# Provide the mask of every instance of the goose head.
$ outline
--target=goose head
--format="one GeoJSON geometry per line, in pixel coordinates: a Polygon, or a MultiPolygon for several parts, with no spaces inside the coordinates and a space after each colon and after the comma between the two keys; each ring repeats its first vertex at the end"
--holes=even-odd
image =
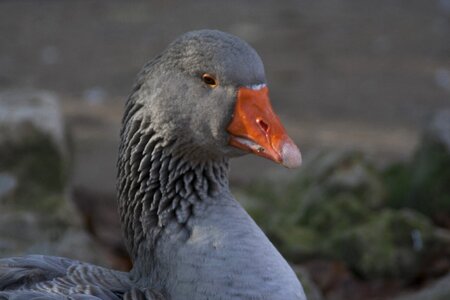
{"type": "Polygon", "coordinates": [[[263,64],[260,57],[252,47],[238,37],[216,30],[201,30],[187,33],[177,39],[160,55],[146,66],[140,76],[140,88],[144,115],[149,115],[154,128],[175,140],[179,149],[201,158],[233,157],[248,153],[252,153],[291,168],[299,166],[301,162],[301,155],[297,147],[287,133],[271,106],[263,64]]]}

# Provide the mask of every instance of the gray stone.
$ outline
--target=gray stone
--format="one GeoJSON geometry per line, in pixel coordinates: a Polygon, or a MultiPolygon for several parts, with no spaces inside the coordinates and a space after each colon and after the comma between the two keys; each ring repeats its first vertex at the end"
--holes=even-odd
{"type": "Polygon", "coordinates": [[[105,264],[106,260],[100,254],[99,248],[82,229],[80,216],[70,200],[70,156],[63,118],[55,94],[43,91],[17,91],[0,92],[0,257],[35,253],[70,257],[105,264]]]}
{"type": "Polygon", "coordinates": [[[50,136],[57,146],[61,148],[65,148],[65,129],[63,119],[56,95],[47,91],[25,90],[11,90],[0,93],[0,127],[3,127],[2,131],[18,131],[14,133],[20,136],[22,128],[25,124],[29,124],[40,132],[50,136]]]}
{"type": "Polygon", "coordinates": [[[388,169],[384,177],[389,191],[389,205],[396,208],[407,207],[415,209],[435,219],[446,219],[441,222],[450,222],[450,114],[450,110],[444,110],[436,114],[427,127],[418,146],[418,147],[409,163],[396,165],[388,169]]]}
{"type": "Polygon", "coordinates": [[[409,293],[395,298],[394,300],[446,300],[450,299],[450,273],[435,282],[418,291],[409,293]]]}
{"type": "Polygon", "coordinates": [[[446,109],[448,110],[443,110],[436,113],[429,125],[426,131],[426,135],[431,139],[435,140],[436,142],[441,143],[446,146],[447,150],[450,156],[450,109],[446,109]]]}
{"type": "Polygon", "coordinates": [[[431,250],[433,245],[439,242],[434,234],[434,227],[426,216],[408,209],[396,210],[385,209],[372,215],[366,223],[334,233],[322,244],[322,251],[332,257],[338,258],[346,262],[348,266],[355,270],[364,277],[369,279],[389,277],[401,278],[406,281],[415,278],[418,274],[426,256],[431,250]]]}
{"type": "Polygon", "coordinates": [[[425,258],[434,254],[434,246],[439,245],[447,247],[450,243],[437,234],[437,230],[428,216],[407,208],[395,209],[387,207],[385,201],[387,193],[382,175],[363,154],[352,151],[338,151],[329,153],[322,152],[308,159],[294,181],[288,183],[258,184],[248,189],[245,204],[249,211],[263,227],[282,252],[292,261],[298,262],[308,257],[323,257],[342,261],[363,278],[372,279],[390,277],[408,281],[419,275],[425,258]]]}
{"type": "Polygon", "coordinates": [[[17,186],[17,181],[16,177],[15,177],[10,174],[6,173],[0,173],[0,200],[3,196],[4,197],[11,193],[17,186]]]}

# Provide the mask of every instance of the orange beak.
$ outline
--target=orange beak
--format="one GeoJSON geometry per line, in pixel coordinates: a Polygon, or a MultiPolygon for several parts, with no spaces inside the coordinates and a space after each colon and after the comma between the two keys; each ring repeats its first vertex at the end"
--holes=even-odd
{"type": "Polygon", "coordinates": [[[228,126],[227,130],[230,135],[229,144],[245,151],[254,153],[258,155],[279,163],[288,168],[292,168],[300,166],[302,160],[300,152],[295,144],[287,134],[277,115],[273,111],[268,95],[268,88],[266,87],[256,90],[242,86],[238,91],[236,104],[232,120],[228,126]]]}

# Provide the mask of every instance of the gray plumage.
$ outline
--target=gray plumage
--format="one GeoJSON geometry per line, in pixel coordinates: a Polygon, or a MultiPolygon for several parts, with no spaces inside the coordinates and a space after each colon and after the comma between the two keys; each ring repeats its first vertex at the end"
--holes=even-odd
{"type": "Polygon", "coordinates": [[[249,45],[236,37],[219,31],[203,30],[188,33],[175,40],[165,51],[147,64],[140,73],[126,105],[121,136],[118,165],[118,182],[119,208],[126,244],[135,267],[128,274],[62,258],[38,256],[0,260],[0,298],[13,299],[157,299],[162,295],[167,299],[305,299],[302,287],[291,268],[245,211],[230,193],[228,181],[228,159],[244,153],[228,145],[227,125],[231,120],[238,87],[265,83],[264,68],[258,55],[249,45]],[[202,73],[214,74],[220,84],[212,90],[201,79],[202,73]]]}
{"type": "Polygon", "coordinates": [[[143,290],[137,290],[131,282],[127,273],[112,270],[65,258],[39,255],[32,255],[24,257],[0,259],[0,299],[29,300],[46,299],[63,300],[61,299],[88,300],[109,299],[114,300],[127,299],[142,300],[146,299],[163,300],[162,296],[155,292],[143,290]]]}

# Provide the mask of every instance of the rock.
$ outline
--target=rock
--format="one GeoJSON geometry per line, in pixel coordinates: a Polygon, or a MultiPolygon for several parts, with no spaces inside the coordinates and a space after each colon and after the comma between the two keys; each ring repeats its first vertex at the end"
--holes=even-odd
{"type": "Polygon", "coordinates": [[[0,94],[0,172],[7,172],[16,179],[17,184],[14,201],[9,201],[9,205],[27,208],[33,207],[41,210],[58,209],[60,204],[65,206],[64,202],[57,199],[63,196],[67,182],[69,159],[63,121],[56,99],[52,94],[45,92],[6,92],[0,94]]]}
{"type": "Polygon", "coordinates": [[[441,143],[441,144],[445,145],[447,152],[450,153],[450,109],[444,110],[437,113],[432,120],[426,131],[426,135],[429,139],[433,140],[437,143],[441,143]]]}
{"type": "Polygon", "coordinates": [[[395,298],[394,300],[445,300],[450,299],[450,272],[448,275],[438,280],[432,284],[423,288],[418,291],[409,293],[395,298]]]}
{"type": "Polygon", "coordinates": [[[0,199],[9,195],[17,186],[17,181],[16,177],[12,176],[11,174],[5,173],[0,173],[0,199]]]}
{"type": "MultiPolygon", "coordinates": [[[[0,93],[0,123],[4,130],[8,131],[19,130],[14,136],[20,138],[20,134],[24,134],[23,130],[26,126],[30,125],[35,128],[40,132],[51,137],[52,141],[60,148],[65,148],[65,129],[62,116],[56,96],[52,93],[45,91],[26,90],[26,91],[13,90],[0,93]]],[[[11,133],[6,137],[11,138],[11,133]]]]}
{"type": "Polygon", "coordinates": [[[346,262],[348,266],[361,276],[370,279],[388,277],[400,278],[406,281],[415,278],[420,271],[425,258],[431,247],[436,240],[434,236],[434,227],[426,216],[408,209],[397,210],[385,209],[380,212],[371,216],[368,222],[341,232],[337,232],[324,241],[322,250],[330,256],[340,259],[346,262]]]}
{"type": "Polygon", "coordinates": [[[70,186],[69,179],[71,155],[68,148],[67,137],[62,115],[56,97],[48,92],[27,90],[29,91],[11,91],[0,93],[0,257],[34,253],[66,256],[105,264],[106,262],[99,253],[99,249],[83,231],[78,213],[70,201],[70,186]]]}
{"type": "Polygon", "coordinates": [[[264,183],[252,186],[247,192],[245,204],[249,211],[263,227],[271,239],[288,259],[295,263],[302,263],[311,258],[323,258],[345,262],[347,266],[361,278],[370,279],[379,279],[385,277],[396,278],[406,282],[415,278],[424,272],[423,266],[434,253],[443,254],[442,245],[450,245],[436,234],[437,230],[429,218],[425,215],[407,208],[397,209],[386,208],[387,191],[380,172],[362,154],[352,151],[340,151],[330,153],[322,152],[307,160],[295,180],[285,184],[279,183],[264,183]]]}
{"type": "Polygon", "coordinates": [[[442,219],[441,223],[450,223],[450,141],[450,110],[445,110],[436,114],[425,131],[417,149],[411,161],[405,164],[400,164],[393,166],[386,171],[385,181],[389,191],[389,205],[394,208],[407,207],[415,209],[431,217],[436,220],[442,219]]]}
{"type": "Polygon", "coordinates": [[[364,221],[371,211],[382,206],[385,194],[383,183],[374,167],[361,153],[352,151],[338,151],[329,153],[320,153],[310,161],[299,176],[304,178],[297,178],[298,186],[293,182],[291,189],[301,196],[300,206],[298,210],[298,224],[307,226],[322,232],[327,231],[340,230],[364,221]]]}
{"type": "Polygon", "coordinates": [[[250,187],[247,193],[260,201],[245,201],[251,204],[246,206],[252,215],[266,230],[274,241],[291,260],[298,262],[298,257],[305,257],[320,253],[319,241],[337,232],[351,228],[366,221],[371,214],[384,204],[385,192],[384,187],[379,175],[372,165],[361,153],[352,151],[339,151],[337,152],[322,152],[306,160],[298,175],[293,181],[286,184],[261,184],[250,187]]]}

